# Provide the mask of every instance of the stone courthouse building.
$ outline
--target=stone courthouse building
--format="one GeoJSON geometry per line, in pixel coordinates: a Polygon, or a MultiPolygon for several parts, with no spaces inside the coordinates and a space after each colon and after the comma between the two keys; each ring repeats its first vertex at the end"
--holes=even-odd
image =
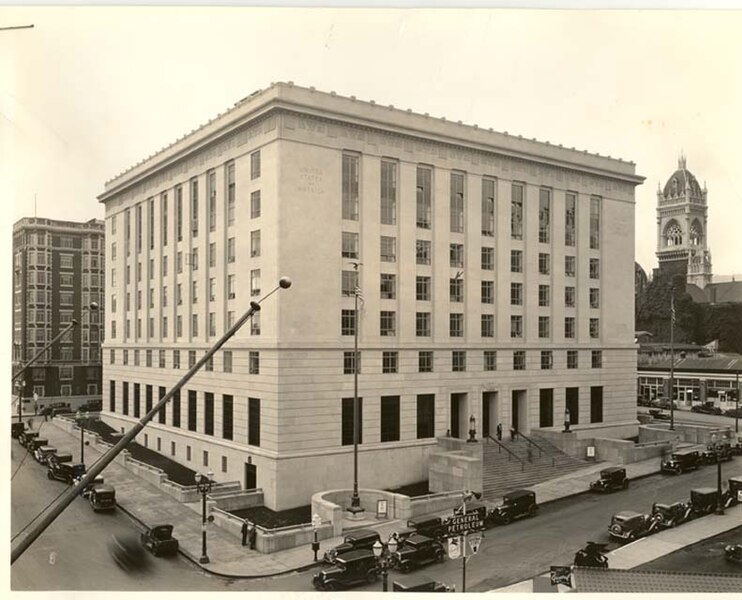
{"type": "Polygon", "coordinates": [[[527,432],[534,428],[561,428],[566,407],[577,432],[628,434],[636,433],[634,315],[634,187],[643,181],[632,163],[329,93],[279,82],[240,101],[233,108],[108,182],[100,198],[106,209],[106,335],[104,365],[104,420],[118,428],[128,428],[260,297],[275,287],[281,275],[290,277],[294,285],[266,300],[258,317],[249,322],[146,428],[139,441],[196,470],[213,469],[217,481],[240,480],[246,488],[263,488],[267,507],[278,510],[308,504],[313,492],[353,485],[353,337],[358,326],[360,357],[361,437],[359,449],[359,486],[387,488],[427,479],[427,457],[439,436],[466,437],[471,414],[476,418],[477,437],[494,433],[497,422],[527,432]],[[354,315],[355,289],[361,290],[358,316],[354,315]]]}

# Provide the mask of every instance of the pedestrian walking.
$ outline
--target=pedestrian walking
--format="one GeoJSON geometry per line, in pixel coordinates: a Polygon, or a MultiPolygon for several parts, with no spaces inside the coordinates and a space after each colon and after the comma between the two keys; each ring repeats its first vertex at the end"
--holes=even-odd
{"type": "Polygon", "coordinates": [[[498,441],[501,441],[502,439],[502,424],[500,423],[498,423],[496,427],[496,436],[498,441]]]}
{"type": "Polygon", "coordinates": [[[247,545],[247,541],[249,529],[249,521],[246,519],[244,519],[243,522],[241,529],[242,539],[242,546],[246,546],[247,545]]]}
{"type": "Polygon", "coordinates": [[[514,428],[512,426],[510,429],[510,435],[511,441],[515,441],[515,435],[516,433],[514,428]]]}
{"type": "Polygon", "coordinates": [[[527,459],[529,463],[532,463],[533,461],[533,454],[530,444],[527,448],[527,459]]]}
{"type": "Polygon", "coordinates": [[[256,524],[251,524],[251,525],[249,533],[249,546],[251,550],[254,550],[256,547],[257,531],[256,524]]]}

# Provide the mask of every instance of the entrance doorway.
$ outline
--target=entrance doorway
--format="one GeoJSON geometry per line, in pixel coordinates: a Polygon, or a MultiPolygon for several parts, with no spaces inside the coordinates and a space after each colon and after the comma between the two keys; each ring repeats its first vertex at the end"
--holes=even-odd
{"type": "Polygon", "coordinates": [[[490,436],[494,437],[499,417],[497,407],[497,391],[482,392],[482,430],[481,437],[490,436]]]}
{"type": "Polygon", "coordinates": [[[511,426],[517,431],[528,432],[527,407],[527,390],[513,390],[511,398],[511,426]]]}
{"type": "Polygon", "coordinates": [[[453,393],[450,397],[450,427],[451,437],[459,438],[464,437],[465,432],[463,430],[461,424],[467,424],[467,393],[453,393]]]}
{"type": "Polygon", "coordinates": [[[249,463],[244,463],[244,490],[251,490],[257,488],[257,469],[255,464],[249,463]]]}

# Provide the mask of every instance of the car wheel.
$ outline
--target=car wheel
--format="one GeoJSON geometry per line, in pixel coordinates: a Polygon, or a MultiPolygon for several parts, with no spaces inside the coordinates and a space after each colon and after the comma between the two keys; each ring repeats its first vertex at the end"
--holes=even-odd
{"type": "Polygon", "coordinates": [[[410,562],[405,562],[400,565],[400,571],[403,573],[408,573],[412,570],[412,566],[410,562]]]}
{"type": "Polygon", "coordinates": [[[337,591],[338,587],[336,583],[334,582],[329,582],[325,584],[324,588],[329,591],[337,591]]]}
{"type": "Polygon", "coordinates": [[[47,471],[47,476],[49,480],[52,480],[53,478],[53,476],[51,472],[47,471]]]}
{"type": "Polygon", "coordinates": [[[635,541],[637,538],[636,533],[632,531],[632,532],[629,533],[626,539],[629,542],[635,541]]]}
{"type": "Polygon", "coordinates": [[[501,518],[502,524],[506,525],[510,523],[512,520],[512,518],[510,514],[504,514],[501,518]]]}
{"type": "Polygon", "coordinates": [[[537,512],[537,508],[534,504],[534,506],[529,507],[527,516],[529,517],[533,517],[536,516],[537,512]]]}

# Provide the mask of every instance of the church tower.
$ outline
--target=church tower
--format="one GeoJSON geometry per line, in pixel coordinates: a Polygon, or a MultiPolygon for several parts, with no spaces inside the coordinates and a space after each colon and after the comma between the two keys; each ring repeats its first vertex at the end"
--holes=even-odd
{"type": "Polygon", "coordinates": [[[702,190],[695,177],[686,167],[686,158],[681,154],[678,161],[678,167],[668,180],[663,189],[657,191],[657,254],[660,273],[666,275],[684,274],[688,284],[694,284],[702,289],[711,282],[711,256],[707,246],[707,192],[705,184],[702,190]]]}

